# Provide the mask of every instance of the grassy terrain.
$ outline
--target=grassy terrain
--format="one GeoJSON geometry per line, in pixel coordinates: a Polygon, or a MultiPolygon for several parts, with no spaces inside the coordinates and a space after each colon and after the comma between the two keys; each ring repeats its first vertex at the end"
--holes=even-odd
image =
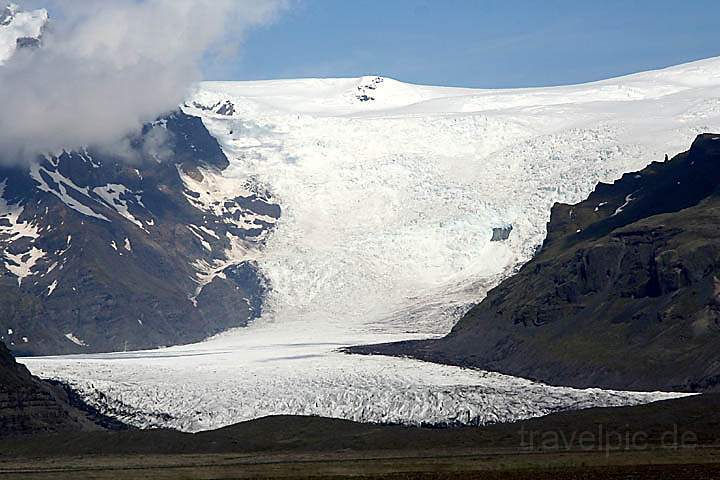
{"type": "Polygon", "coordinates": [[[0,441],[0,479],[124,479],[147,478],[157,479],[304,478],[324,478],[455,479],[545,479],[591,479],[720,478],[720,395],[703,395],[636,407],[602,408],[560,413],[518,423],[475,428],[470,427],[438,429],[358,424],[348,421],[309,417],[276,416],[242,423],[210,432],[187,434],[166,430],[77,433],[13,438],[0,441]]]}
{"type": "Polygon", "coordinates": [[[67,457],[0,463],[0,477],[10,479],[134,479],[138,478],[171,479],[196,478],[207,479],[256,478],[346,478],[433,479],[438,478],[477,479],[551,479],[660,478],[715,479],[720,477],[719,449],[699,449],[692,451],[649,450],[640,452],[614,452],[609,455],[595,452],[531,453],[481,453],[451,454],[439,451],[393,456],[387,452],[367,452],[362,455],[343,453],[248,455],[211,454],[198,455],[67,457]]]}

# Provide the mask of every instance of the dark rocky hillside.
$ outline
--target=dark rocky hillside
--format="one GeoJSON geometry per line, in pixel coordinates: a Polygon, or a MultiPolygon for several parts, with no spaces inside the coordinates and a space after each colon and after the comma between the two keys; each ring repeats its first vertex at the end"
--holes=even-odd
{"type": "Polygon", "coordinates": [[[552,209],[547,238],[537,256],[489,293],[483,302],[472,309],[444,339],[354,348],[354,352],[411,356],[432,361],[499,371],[561,385],[631,389],[719,390],[720,378],[720,148],[720,136],[707,134],[697,137],[690,150],[664,163],[656,162],[639,172],[627,174],[613,184],[599,184],[587,200],[575,205],[558,204],[552,209]]]}
{"type": "Polygon", "coordinates": [[[0,474],[3,478],[23,480],[30,478],[74,479],[83,478],[103,479],[250,478],[314,479],[473,480],[545,480],[669,479],[706,480],[718,478],[719,399],[717,395],[702,395],[634,407],[604,408],[558,413],[517,423],[455,428],[427,428],[364,424],[329,418],[293,416],[266,417],[212,431],[189,434],[167,430],[141,430],[117,432],[87,432],[40,435],[0,440],[0,474]]]}
{"type": "MultiPolygon", "coordinates": [[[[347,420],[306,416],[272,416],[239,423],[218,429],[191,434],[172,430],[121,430],[28,437],[5,442],[0,439],[0,449],[5,456],[27,456],[42,457],[65,456],[76,459],[88,455],[116,455],[191,454],[271,452],[359,452],[402,451],[419,453],[436,449],[460,454],[477,453],[482,449],[490,449],[495,454],[529,447],[530,432],[552,432],[561,435],[556,446],[577,449],[583,440],[579,432],[592,433],[590,442],[607,440],[613,442],[612,448],[622,447],[622,440],[639,432],[644,435],[639,442],[649,447],[663,445],[686,432],[693,433],[693,446],[704,445],[717,447],[720,436],[720,395],[704,394],[638,406],[597,408],[557,413],[534,419],[476,427],[430,428],[394,425],[358,423],[347,420]],[[595,436],[601,424],[601,435],[595,436]],[[664,438],[669,431],[673,436],[664,438]]],[[[535,435],[536,442],[541,436],[535,435]]]]}
{"type": "Polygon", "coordinates": [[[72,405],[67,393],[63,388],[46,383],[32,376],[25,367],[17,363],[4,345],[0,341],[0,436],[77,431],[103,431],[86,413],[72,405]]]}
{"type": "MultiPolygon", "coordinates": [[[[251,259],[253,250],[259,247],[281,212],[263,187],[251,183],[237,186],[241,195],[227,198],[223,204],[208,204],[202,195],[210,183],[206,177],[218,174],[228,166],[228,160],[200,119],[177,112],[145,126],[141,134],[113,150],[88,148],[72,152],[59,152],[31,164],[0,168],[0,337],[16,354],[62,354],[148,348],[197,341],[231,327],[243,326],[260,312],[266,284],[251,259]]],[[[9,165],[13,159],[4,158],[0,164],[9,165]]]]}

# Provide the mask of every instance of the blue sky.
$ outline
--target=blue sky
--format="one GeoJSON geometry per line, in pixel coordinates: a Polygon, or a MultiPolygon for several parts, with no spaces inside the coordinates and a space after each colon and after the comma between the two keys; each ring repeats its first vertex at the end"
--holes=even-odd
{"type": "Polygon", "coordinates": [[[720,0],[624,0],[536,0],[296,0],[291,9],[270,25],[250,32],[240,55],[206,67],[206,77],[216,79],[262,79],[275,78],[382,75],[414,83],[487,87],[510,87],[578,83],[720,55],[720,0]]]}

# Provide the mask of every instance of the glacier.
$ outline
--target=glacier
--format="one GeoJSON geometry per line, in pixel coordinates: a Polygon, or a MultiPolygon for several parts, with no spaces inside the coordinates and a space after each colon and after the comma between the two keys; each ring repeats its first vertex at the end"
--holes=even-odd
{"type": "MultiPolygon", "coordinates": [[[[231,160],[228,170],[203,172],[204,183],[191,186],[207,211],[238,195],[250,182],[267,186],[283,208],[282,215],[260,251],[251,253],[271,285],[261,318],[249,327],[230,331],[201,343],[149,351],[21,359],[36,375],[68,382],[101,411],[141,427],[164,426],[194,432],[272,414],[309,414],[371,422],[415,424],[477,424],[515,420],[567,409],[643,403],[681,395],[669,392],[622,392],[550,386],[494,373],[398,358],[345,355],[337,349],[350,345],[442,336],[473,303],[530,257],[542,240],[552,203],[581,201],[599,181],[607,182],[687,149],[696,134],[720,130],[720,58],[580,85],[500,90],[421,86],[373,76],[350,79],[303,79],[244,82],[207,82],[199,84],[182,109],[201,118],[231,160]],[[513,226],[508,239],[492,242],[493,229],[513,226]]],[[[229,261],[249,255],[241,250],[225,252],[229,261]]]]}

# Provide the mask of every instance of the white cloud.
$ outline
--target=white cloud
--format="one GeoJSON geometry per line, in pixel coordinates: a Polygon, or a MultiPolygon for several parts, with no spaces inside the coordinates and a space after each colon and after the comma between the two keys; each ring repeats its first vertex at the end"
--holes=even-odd
{"type": "Polygon", "coordinates": [[[183,101],[193,83],[201,78],[200,63],[204,57],[238,47],[247,29],[270,21],[287,6],[287,0],[108,0],[62,1],[49,1],[51,22],[44,35],[43,47],[35,50],[20,49],[0,70],[0,155],[7,160],[81,145],[113,143],[159,115],[175,108],[183,101]]]}

